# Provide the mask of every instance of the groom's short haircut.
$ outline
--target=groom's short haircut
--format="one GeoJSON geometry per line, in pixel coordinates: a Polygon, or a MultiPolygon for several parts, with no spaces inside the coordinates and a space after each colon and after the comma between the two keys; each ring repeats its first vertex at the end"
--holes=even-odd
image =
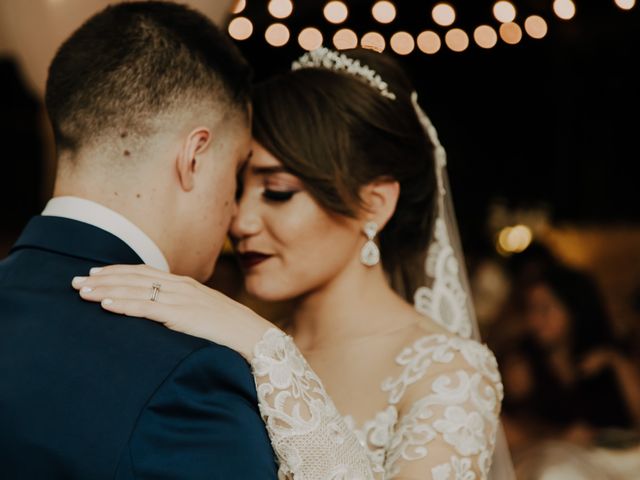
{"type": "Polygon", "coordinates": [[[185,6],[167,2],[145,1],[112,5],[90,18],[62,44],[50,65],[45,100],[59,153],[66,151],[72,154],[85,144],[131,135],[143,137],[153,132],[152,121],[156,115],[200,106],[248,112],[250,97],[251,69],[231,40],[203,15],[185,6]]]}

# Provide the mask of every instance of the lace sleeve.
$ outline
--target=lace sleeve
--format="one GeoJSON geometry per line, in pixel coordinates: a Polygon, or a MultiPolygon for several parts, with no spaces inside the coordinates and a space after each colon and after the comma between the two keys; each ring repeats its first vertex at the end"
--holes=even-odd
{"type": "Polygon", "coordinates": [[[310,367],[289,336],[275,328],[267,331],[255,347],[252,365],[257,388],[259,407],[279,463],[279,478],[301,480],[323,479],[340,480],[366,480],[382,478],[382,472],[373,473],[365,448],[358,441],[355,435],[348,427],[324,389],[320,380],[310,367]]]}
{"type": "Polygon", "coordinates": [[[408,364],[410,379],[404,378],[395,385],[387,385],[394,394],[393,388],[402,388],[404,394],[408,384],[414,383],[411,393],[407,389],[407,398],[415,399],[400,419],[388,450],[385,466],[386,478],[449,480],[486,480],[489,470],[497,433],[499,411],[503,393],[495,358],[489,350],[476,342],[459,338],[451,338],[443,335],[425,339],[422,352],[407,351],[408,356],[415,365],[408,364]],[[429,373],[419,378],[426,370],[425,365],[429,366],[429,373]]]}

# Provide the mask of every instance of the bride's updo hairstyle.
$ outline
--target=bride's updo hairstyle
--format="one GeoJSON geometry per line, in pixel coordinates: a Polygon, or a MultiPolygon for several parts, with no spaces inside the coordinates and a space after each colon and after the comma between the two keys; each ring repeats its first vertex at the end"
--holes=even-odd
{"type": "Polygon", "coordinates": [[[365,208],[359,194],[361,188],[378,179],[390,178],[399,182],[400,193],[396,211],[379,235],[383,267],[389,273],[397,273],[397,268],[423,254],[431,233],[435,197],[434,146],[425,134],[412,103],[413,86],[404,72],[391,57],[369,50],[356,49],[340,52],[375,71],[386,84],[394,99],[382,94],[380,89],[370,85],[365,79],[349,73],[328,68],[301,68],[275,77],[256,86],[254,94],[254,138],[294,175],[301,179],[310,194],[327,211],[355,218],[365,208]]]}

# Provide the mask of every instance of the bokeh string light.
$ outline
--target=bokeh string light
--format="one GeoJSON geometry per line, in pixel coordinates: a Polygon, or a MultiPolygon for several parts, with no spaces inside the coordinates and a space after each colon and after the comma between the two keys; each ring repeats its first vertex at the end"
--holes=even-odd
{"type": "Polygon", "coordinates": [[[314,50],[322,46],[323,42],[323,36],[321,32],[317,28],[313,27],[308,27],[301,31],[298,37],[298,42],[300,46],[304,49],[309,51],[314,50]]]}
{"type": "Polygon", "coordinates": [[[252,35],[253,31],[253,24],[248,18],[244,17],[236,17],[229,23],[228,30],[229,35],[234,39],[240,41],[248,39],[252,35]]]}
{"type": "Polygon", "coordinates": [[[293,10],[293,4],[291,0],[270,0],[268,6],[268,10],[270,14],[274,17],[278,19],[283,19],[288,17],[292,14],[293,10]]]}
{"type": "Polygon", "coordinates": [[[615,4],[620,8],[624,10],[628,10],[632,9],[635,5],[635,0],[615,0],[615,4]]]}
{"type": "Polygon", "coordinates": [[[484,49],[489,49],[495,46],[497,42],[498,37],[495,29],[488,25],[481,25],[475,29],[474,34],[474,39],[477,45],[484,49]]]}
{"type": "Polygon", "coordinates": [[[372,14],[375,20],[382,24],[386,24],[390,23],[395,19],[396,15],[396,7],[391,1],[382,0],[375,3],[372,8],[372,14]]]}
{"type": "Polygon", "coordinates": [[[511,2],[507,1],[499,1],[494,4],[493,11],[494,16],[500,23],[506,23],[513,22],[516,17],[516,11],[515,7],[511,2]]]}
{"type": "Polygon", "coordinates": [[[505,43],[512,45],[514,45],[520,42],[522,38],[522,30],[519,25],[513,22],[508,22],[501,25],[499,29],[500,36],[505,43]]]}
{"type": "Polygon", "coordinates": [[[423,31],[418,35],[417,40],[417,45],[420,51],[426,54],[435,54],[440,50],[441,46],[441,40],[437,33],[430,31],[423,31]]]}
{"type": "Polygon", "coordinates": [[[391,37],[390,41],[390,45],[393,51],[400,55],[408,55],[413,51],[415,47],[415,43],[414,39],[412,35],[406,32],[397,32],[391,37]]]}
{"type": "Polygon", "coordinates": [[[345,28],[336,32],[333,37],[333,43],[335,47],[339,50],[349,49],[357,47],[358,43],[358,38],[355,31],[345,28]]]}
{"type": "Polygon", "coordinates": [[[553,9],[558,17],[564,20],[570,20],[575,16],[576,12],[576,6],[572,0],[554,0],[553,5],[553,9]]]}
{"type": "Polygon", "coordinates": [[[436,23],[441,26],[447,27],[451,25],[455,22],[456,16],[454,8],[450,5],[446,3],[438,3],[432,10],[432,17],[435,22],[436,23]]]}
{"type": "Polygon", "coordinates": [[[330,1],[324,6],[323,12],[325,17],[330,23],[337,24],[343,23],[347,19],[348,15],[348,9],[345,3],[341,1],[330,1]]]}
{"type": "Polygon", "coordinates": [[[524,24],[525,30],[530,37],[536,39],[541,39],[545,37],[547,33],[548,29],[546,21],[541,17],[536,15],[532,15],[526,19],[524,24]]]}
{"type": "MultiPolygon", "coordinates": [[[[468,49],[472,40],[477,47],[486,50],[496,47],[501,39],[503,45],[513,46],[522,42],[525,34],[531,39],[538,40],[545,38],[549,30],[548,20],[543,17],[544,13],[519,17],[517,1],[495,0],[488,12],[499,25],[481,24],[466,31],[455,25],[458,16],[453,2],[438,2],[425,14],[425,19],[434,23],[436,28],[424,30],[416,35],[406,31],[396,31],[387,37],[375,31],[369,31],[360,37],[354,30],[345,25],[334,33],[322,31],[315,27],[304,28],[297,34],[298,45],[305,50],[312,50],[323,45],[326,35],[336,49],[343,50],[360,46],[383,52],[388,45],[397,55],[408,55],[415,51],[432,55],[442,50],[443,42],[452,52],[462,52],[468,49]]],[[[289,43],[291,32],[283,22],[294,13],[294,0],[269,0],[267,9],[271,17],[278,19],[265,30],[265,39],[269,45],[280,47],[289,43]]],[[[232,17],[228,25],[228,33],[234,40],[243,41],[253,36],[254,26],[248,15],[248,0],[236,0],[230,10],[232,17]]],[[[326,21],[334,25],[344,24],[351,14],[345,0],[325,0],[322,13],[326,21]]],[[[389,0],[376,0],[370,12],[375,22],[388,25],[397,20],[398,10],[397,3],[389,0]]],[[[575,17],[577,8],[574,0],[553,0],[549,15],[567,21],[575,17]]],[[[613,4],[620,9],[627,11],[635,8],[636,0],[612,0],[613,4]]]]}
{"type": "Polygon", "coordinates": [[[238,14],[242,12],[246,7],[246,0],[237,0],[234,4],[231,11],[232,14],[238,14]]]}
{"type": "Polygon", "coordinates": [[[455,28],[448,31],[445,36],[445,42],[449,49],[455,52],[461,52],[465,50],[469,45],[469,38],[465,31],[459,28],[455,28]]]}
{"type": "Polygon", "coordinates": [[[386,44],[384,37],[378,32],[369,32],[362,36],[360,43],[362,47],[375,50],[379,52],[384,51],[386,44]]]}
{"type": "Polygon", "coordinates": [[[265,32],[265,38],[267,42],[272,46],[277,47],[281,47],[287,44],[290,37],[290,33],[288,28],[284,24],[280,23],[276,23],[269,26],[265,32]]]}

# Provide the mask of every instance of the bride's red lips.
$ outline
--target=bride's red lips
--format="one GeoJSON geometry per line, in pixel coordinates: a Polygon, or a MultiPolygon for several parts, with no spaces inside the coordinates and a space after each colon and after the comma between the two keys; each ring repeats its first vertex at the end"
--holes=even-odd
{"type": "Polygon", "coordinates": [[[273,255],[262,254],[264,253],[255,252],[247,251],[249,252],[239,253],[238,255],[241,265],[243,269],[247,270],[254,267],[270,258],[273,255]]]}

